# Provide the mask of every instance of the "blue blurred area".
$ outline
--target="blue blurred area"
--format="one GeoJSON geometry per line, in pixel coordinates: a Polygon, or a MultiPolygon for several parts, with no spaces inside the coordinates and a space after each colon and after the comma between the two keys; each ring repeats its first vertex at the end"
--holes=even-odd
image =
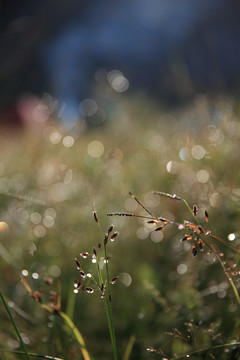
{"type": "MultiPolygon", "coordinates": [[[[105,96],[105,87],[112,85],[108,78],[109,71],[117,69],[122,77],[118,76],[117,81],[128,81],[128,86],[119,92],[140,90],[147,94],[173,101],[187,99],[198,92],[238,90],[240,75],[240,42],[239,2],[234,0],[135,0],[129,1],[125,0],[113,2],[107,0],[87,2],[80,2],[72,0],[49,3],[45,1],[36,8],[26,0],[21,10],[20,19],[26,17],[31,24],[23,40],[36,39],[29,42],[29,55],[15,74],[35,74],[35,77],[25,76],[26,81],[23,86],[14,87],[16,97],[27,91],[36,93],[41,96],[41,91],[49,93],[60,102],[65,104],[65,108],[61,115],[64,121],[75,122],[81,115],[81,100],[105,96]],[[41,79],[38,86],[36,73],[41,74],[41,79]],[[24,15],[24,9],[28,15],[24,15]]],[[[8,79],[0,70],[0,80],[18,82],[17,78],[11,78],[11,71],[8,79]]],[[[14,56],[14,51],[9,50],[9,56],[14,56]]],[[[16,11],[15,18],[20,13],[16,11]]]]}

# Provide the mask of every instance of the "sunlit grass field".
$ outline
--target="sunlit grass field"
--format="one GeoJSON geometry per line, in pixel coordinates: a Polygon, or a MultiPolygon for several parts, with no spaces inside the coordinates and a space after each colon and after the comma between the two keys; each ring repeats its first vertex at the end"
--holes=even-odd
{"type": "MultiPolygon", "coordinates": [[[[9,226],[2,226],[0,234],[0,251],[1,289],[29,353],[74,360],[83,358],[80,345],[57,311],[51,313],[44,310],[39,304],[49,304],[55,295],[61,300],[61,308],[72,320],[84,339],[87,350],[92,358],[100,360],[113,359],[113,351],[101,292],[97,289],[92,294],[80,289],[74,294],[74,282],[80,280],[81,276],[75,262],[76,257],[86,273],[96,274],[96,265],[90,256],[84,260],[79,254],[85,252],[92,254],[102,240],[93,212],[97,212],[103,235],[112,223],[119,235],[107,244],[109,275],[118,278],[111,290],[118,359],[185,359],[187,353],[191,359],[238,359],[240,335],[239,304],[221,265],[215,255],[205,248],[194,255],[191,241],[181,241],[186,231],[169,224],[161,231],[156,231],[144,218],[131,216],[107,216],[108,213],[121,212],[144,216],[150,215],[128,192],[133,193],[152,214],[181,224],[186,220],[193,221],[191,214],[183,202],[153,194],[153,190],[176,194],[198,208],[198,220],[213,234],[225,240],[227,244],[210,238],[210,242],[223,256],[226,266],[234,266],[239,272],[239,253],[232,245],[240,245],[239,229],[240,209],[240,174],[239,169],[240,147],[240,122],[236,101],[227,97],[210,98],[198,95],[189,105],[168,110],[142,97],[116,103],[108,114],[105,124],[67,132],[53,119],[43,126],[29,126],[16,134],[2,129],[0,137],[0,221],[9,226]],[[35,301],[22,282],[21,275],[34,293],[39,294],[41,302],[35,301]],[[209,218],[206,224],[206,210],[209,218]]],[[[6,311],[1,302],[0,323],[0,359],[26,359],[25,354],[15,354],[23,350],[6,311]]],[[[236,273],[233,280],[239,291],[240,276],[236,273]]]]}

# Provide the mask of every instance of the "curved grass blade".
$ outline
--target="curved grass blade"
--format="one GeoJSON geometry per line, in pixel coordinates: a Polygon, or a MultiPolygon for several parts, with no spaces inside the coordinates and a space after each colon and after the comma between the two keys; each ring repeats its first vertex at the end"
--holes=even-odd
{"type": "MultiPolygon", "coordinates": [[[[41,358],[49,360],[65,360],[61,358],[48,355],[44,355],[32,353],[28,353],[29,356],[34,357],[41,358]]],[[[0,351],[13,353],[15,354],[19,354],[20,355],[25,353],[22,351],[13,350],[5,349],[1,349],[0,347],[0,351]]]]}

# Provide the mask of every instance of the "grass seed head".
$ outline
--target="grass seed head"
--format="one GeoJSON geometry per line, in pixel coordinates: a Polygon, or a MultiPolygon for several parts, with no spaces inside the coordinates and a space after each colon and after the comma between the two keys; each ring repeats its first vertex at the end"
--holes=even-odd
{"type": "Polygon", "coordinates": [[[99,218],[96,211],[93,212],[93,213],[95,221],[98,223],[99,223],[99,218]]]}
{"type": "Polygon", "coordinates": [[[79,261],[75,258],[76,266],[77,264],[77,269],[80,270],[81,269],[81,265],[79,261]]]}
{"type": "Polygon", "coordinates": [[[118,232],[114,232],[111,236],[110,239],[111,237],[111,241],[114,241],[115,239],[119,234],[118,232]]]}
{"type": "Polygon", "coordinates": [[[193,210],[194,216],[196,216],[198,211],[198,209],[196,205],[193,205],[193,210]]]}
{"type": "Polygon", "coordinates": [[[111,225],[108,229],[107,233],[108,231],[108,235],[109,234],[113,231],[114,225],[111,225]]]}

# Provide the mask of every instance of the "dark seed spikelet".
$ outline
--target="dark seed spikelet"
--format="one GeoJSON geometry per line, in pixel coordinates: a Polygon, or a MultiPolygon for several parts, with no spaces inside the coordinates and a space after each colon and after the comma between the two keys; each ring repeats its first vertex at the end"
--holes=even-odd
{"type": "Polygon", "coordinates": [[[162,229],[166,226],[165,225],[161,225],[163,226],[160,226],[154,229],[154,231],[159,231],[164,230],[162,229]]]}
{"type": "Polygon", "coordinates": [[[149,224],[157,224],[159,222],[156,220],[150,220],[146,222],[149,224]]]}
{"type": "Polygon", "coordinates": [[[182,237],[181,241],[191,240],[192,238],[192,236],[188,234],[185,234],[183,238],[182,237]]]}
{"type": "Polygon", "coordinates": [[[76,266],[77,264],[77,269],[80,270],[81,269],[81,265],[79,261],[75,258],[76,266]]]}
{"type": "Polygon", "coordinates": [[[113,231],[114,225],[111,225],[108,229],[108,234],[109,234],[113,231]]]}
{"type": "Polygon", "coordinates": [[[205,219],[208,224],[209,221],[209,216],[207,211],[205,209],[205,219]]]}
{"type": "Polygon", "coordinates": [[[167,223],[168,221],[166,218],[160,217],[159,216],[158,221],[163,221],[161,222],[167,223]]]}
{"type": "Polygon", "coordinates": [[[118,232],[114,232],[111,236],[111,238],[110,236],[111,241],[115,240],[115,238],[120,234],[118,232]]]}
{"type": "Polygon", "coordinates": [[[85,287],[85,289],[84,290],[88,293],[93,293],[94,292],[94,288],[92,287],[85,287]]]}
{"type": "Polygon", "coordinates": [[[84,258],[84,259],[88,257],[89,255],[89,253],[87,252],[83,252],[85,253],[80,253],[80,256],[84,258]]]}
{"type": "Polygon", "coordinates": [[[80,281],[75,280],[74,284],[74,288],[79,289],[82,284],[82,283],[81,279],[80,281]]]}
{"type": "Polygon", "coordinates": [[[109,235],[107,232],[104,237],[104,245],[106,246],[108,241],[108,237],[109,235]]]}
{"type": "Polygon", "coordinates": [[[93,212],[93,213],[95,221],[98,223],[99,223],[99,218],[96,211],[93,212]]]}
{"type": "Polygon", "coordinates": [[[194,258],[196,256],[198,252],[197,247],[193,245],[192,247],[192,251],[194,258]]]}
{"type": "Polygon", "coordinates": [[[115,284],[118,278],[118,276],[115,277],[111,279],[111,283],[112,285],[115,284]]]}
{"type": "Polygon", "coordinates": [[[193,210],[194,216],[196,216],[198,211],[198,209],[196,205],[193,205],[193,210]]]}

